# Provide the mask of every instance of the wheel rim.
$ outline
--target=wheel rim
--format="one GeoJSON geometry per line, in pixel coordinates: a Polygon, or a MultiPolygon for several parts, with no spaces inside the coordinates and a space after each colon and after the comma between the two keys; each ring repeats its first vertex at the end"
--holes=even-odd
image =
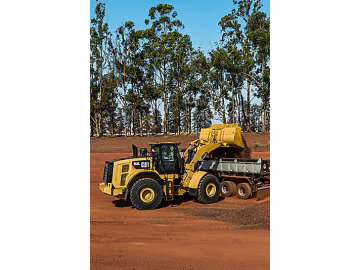
{"type": "Polygon", "coordinates": [[[153,189],[149,188],[146,188],[142,189],[140,193],[140,197],[141,201],[145,202],[143,203],[148,203],[152,201],[154,199],[155,195],[155,193],[153,189]]]}
{"type": "Polygon", "coordinates": [[[244,196],[245,194],[246,193],[244,188],[242,187],[241,186],[238,190],[238,192],[240,196],[244,196]]]}
{"type": "Polygon", "coordinates": [[[222,192],[225,194],[229,192],[229,190],[227,186],[222,186],[222,192]]]}
{"type": "Polygon", "coordinates": [[[208,197],[210,197],[214,196],[216,192],[216,188],[215,184],[211,183],[209,183],[206,187],[206,193],[208,197]]]}

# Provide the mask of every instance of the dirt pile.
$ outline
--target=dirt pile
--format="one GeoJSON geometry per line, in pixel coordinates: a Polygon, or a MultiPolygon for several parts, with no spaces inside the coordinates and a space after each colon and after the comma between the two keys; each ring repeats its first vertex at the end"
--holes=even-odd
{"type": "Polygon", "coordinates": [[[250,207],[248,207],[240,211],[236,211],[232,212],[230,211],[221,218],[225,221],[233,223],[237,225],[240,225],[242,229],[257,230],[270,230],[270,201],[267,201],[260,204],[250,207]]]}
{"type": "Polygon", "coordinates": [[[238,229],[249,230],[270,230],[270,200],[256,204],[252,202],[245,202],[241,201],[237,203],[229,202],[220,202],[211,206],[207,206],[201,207],[200,205],[187,209],[182,210],[188,214],[198,217],[203,218],[226,222],[236,225],[238,229]]]}

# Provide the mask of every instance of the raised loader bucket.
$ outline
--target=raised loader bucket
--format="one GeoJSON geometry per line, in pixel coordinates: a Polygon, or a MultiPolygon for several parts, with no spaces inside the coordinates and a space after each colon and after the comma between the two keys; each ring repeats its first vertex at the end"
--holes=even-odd
{"type": "Polygon", "coordinates": [[[199,138],[201,140],[206,141],[209,143],[218,143],[220,142],[226,146],[235,146],[245,148],[244,143],[241,136],[241,127],[240,129],[239,124],[236,123],[234,124],[215,124],[208,128],[201,129],[201,132],[199,138]]]}

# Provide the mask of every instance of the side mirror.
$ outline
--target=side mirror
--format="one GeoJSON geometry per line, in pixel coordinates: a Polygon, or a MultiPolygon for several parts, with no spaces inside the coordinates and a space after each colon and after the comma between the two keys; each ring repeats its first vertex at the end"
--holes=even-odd
{"type": "Polygon", "coordinates": [[[147,152],[147,148],[141,148],[140,151],[140,156],[146,156],[146,155],[148,151],[147,152]]]}

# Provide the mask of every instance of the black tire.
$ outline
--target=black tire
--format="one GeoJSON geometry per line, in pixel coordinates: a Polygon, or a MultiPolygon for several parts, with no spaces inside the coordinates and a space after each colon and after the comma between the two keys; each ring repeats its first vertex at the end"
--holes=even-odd
{"type": "Polygon", "coordinates": [[[154,209],[159,206],[162,200],[162,192],[161,187],[159,183],[153,179],[149,178],[144,178],[137,181],[132,187],[130,191],[130,200],[132,204],[136,209],[141,210],[150,210],[154,209]]]}
{"type": "Polygon", "coordinates": [[[237,185],[236,190],[236,194],[239,199],[247,199],[252,196],[252,191],[250,185],[247,183],[241,183],[237,185]]]}
{"type": "Polygon", "coordinates": [[[220,188],[221,196],[224,197],[229,197],[233,195],[236,189],[236,185],[231,181],[224,181],[220,183],[220,188]]]}
{"type": "Polygon", "coordinates": [[[197,201],[204,204],[208,204],[217,202],[219,200],[220,192],[220,184],[219,179],[215,176],[210,174],[206,174],[200,181],[198,186],[197,197],[197,201]]]}
{"type": "Polygon", "coordinates": [[[233,194],[237,193],[236,192],[236,184],[234,182],[230,181],[228,181],[232,184],[233,188],[233,194]]]}

